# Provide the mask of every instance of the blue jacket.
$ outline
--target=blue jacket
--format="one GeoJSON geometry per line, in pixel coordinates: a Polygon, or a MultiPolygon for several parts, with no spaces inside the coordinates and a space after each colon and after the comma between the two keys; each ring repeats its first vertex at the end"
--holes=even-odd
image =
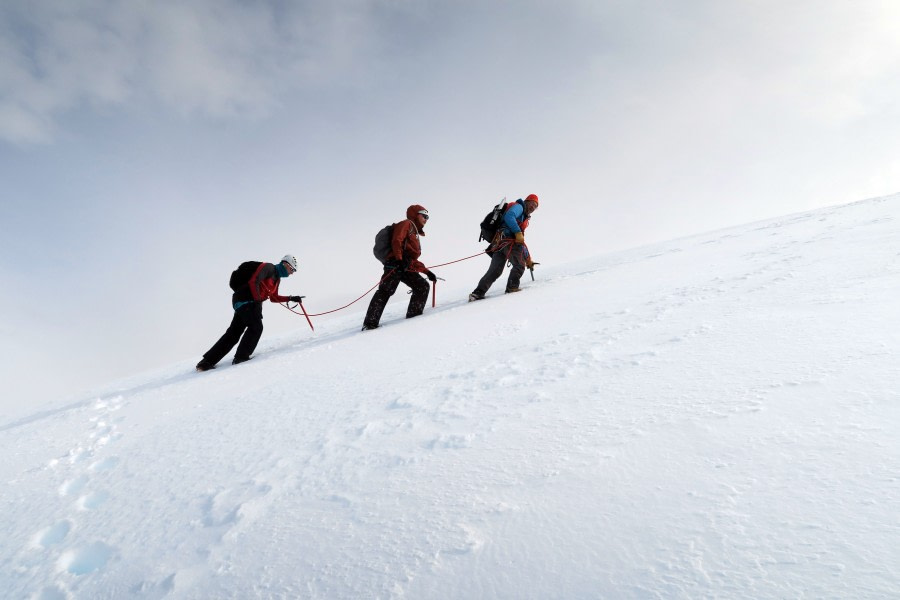
{"type": "Polygon", "coordinates": [[[508,208],[504,215],[502,224],[500,230],[505,237],[513,237],[516,233],[521,232],[527,227],[527,217],[525,214],[524,201],[520,198],[508,208]]]}

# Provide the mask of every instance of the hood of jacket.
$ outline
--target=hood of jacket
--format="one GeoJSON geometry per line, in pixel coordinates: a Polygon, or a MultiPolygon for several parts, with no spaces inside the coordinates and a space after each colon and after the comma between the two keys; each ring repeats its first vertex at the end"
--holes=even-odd
{"type": "Polygon", "coordinates": [[[424,229],[418,226],[419,225],[415,222],[415,218],[419,211],[425,210],[427,212],[427,208],[417,204],[409,206],[406,212],[407,219],[411,221],[416,225],[416,229],[419,234],[424,236],[425,234],[424,229]]]}

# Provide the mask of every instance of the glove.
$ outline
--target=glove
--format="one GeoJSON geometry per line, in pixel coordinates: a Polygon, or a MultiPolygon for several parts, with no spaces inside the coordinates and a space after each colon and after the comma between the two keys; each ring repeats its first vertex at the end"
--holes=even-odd
{"type": "Polygon", "coordinates": [[[526,264],[526,268],[530,269],[534,269],[533,268],[536,263],[529,257],[528,259],[527,257],[525,264],[526,264]]]}
{"type": "Polygon", "coordinates": [[[524,238],[524,234],[521,232],[517,232],[515,235],[515,243],[518,244],[524,244],[525,242],[524,238]]]}
{"type": "Polygon", "coordinates": [[[393,268],[399,271],[407,271],[411,263],[411,259],[405,257],[401,259],[392,259],[386,262],[385,265],[390,268],[393,268]]]}
{"type": "Polygon", "coordinates": [[[437,277],[434,273],[429,270],[428,270],[424,273],[428,279],[433,283],[437,281],[437,277]]]}
{"type": "Polygon", "coordinates": [[[294,295],[296,296],[291,296],[289,297],[289,301],[293,302],[302,303],[302,298],[303,300],[304,296],[300,296],[294,295]]]}

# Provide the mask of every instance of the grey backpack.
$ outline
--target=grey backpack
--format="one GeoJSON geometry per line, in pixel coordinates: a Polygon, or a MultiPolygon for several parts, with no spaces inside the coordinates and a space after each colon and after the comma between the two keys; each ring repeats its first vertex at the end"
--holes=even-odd
{"type": "Polygon", "coordinates": [[[393,229],[395,224],[390,224],[381,229],[377,234],[375,238],[375,242],[373,248],[373,255],[383,264],[386,262],[391,252],[391,241],[393,229]]]}

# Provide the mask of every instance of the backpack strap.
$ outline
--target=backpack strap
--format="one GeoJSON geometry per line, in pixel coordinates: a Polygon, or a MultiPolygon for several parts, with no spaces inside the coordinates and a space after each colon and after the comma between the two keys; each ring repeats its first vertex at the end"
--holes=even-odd
{"type": "Polygon", "coordinates": [[[250,289],[252,298],[257,301],[262,301],[257,299],[259,292],[258,285],[254,285],[258,282],[258,278],[263,268],[267,263],[263,261],[261,261],[259,266],[256,269],[253,274],[248,281],[248,286],[250,289]]]}

